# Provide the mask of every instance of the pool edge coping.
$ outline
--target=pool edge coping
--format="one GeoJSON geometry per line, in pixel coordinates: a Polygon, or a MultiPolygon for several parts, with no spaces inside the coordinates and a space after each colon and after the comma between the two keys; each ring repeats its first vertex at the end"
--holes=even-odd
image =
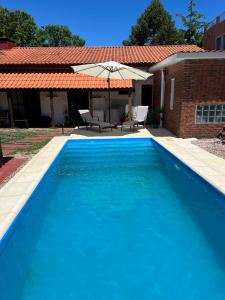
{"type": "Polygon", "coordinates": [[[55,137],[46,145],[6,183],[0,190],[0,244],[4,237],[10,227],[23,208],[38,185],[60,152],[67,141],[71,137],[67,136],[62,136],[58,137],[55,137]]]}
{"type": "MultiPolygon", "coordinates": [[[[225,182],[223,185],[219,184],[214,180],[210,180],[210,176],[206,176],[202,171],[198,169],[199,165],[194,166],[190,161],[193,156],[189,153],[189,159],[187,158],[186,153],[182,157],[182,150],[179,154],[179,147],[182,148],[179,144],[181,142],[187,143],[188,141],[172,137],[158,137],[152,136],[149,132],[149,135],[135,136],[116,136],[88,137],[74,136],[76,135],[55,137],[44,147],[12,178],[0,189],[0,243],[16,218],[29,199],[31,195],[38,185],[68,140],[112,139],[127,139],[151,138],[176,158],[218,191],[224,195],[225,195],[225,182]]],[[[209,154],[209,156],[213,156],[214,159],[219,161],[219,158],[196,146],[188,142],[189,148],[197,149],[199,153],[209,154]]],[[[204,161],[201,166],[206,167],[204,161]]],[[[222,160],[225,168],[225,160],[222,160]]]]}
{"type": "MultiPolygon", "coordinates": [[[[188,140],[176,138],[161,138],[152,137],[158,144],[180,161],[194,173],[207,182],[207,183],[225,196],[225,179],[222,183],[217,176],[220,176],[220,179],[225,178],[225,160],[212,154],[205,150],[191,143],[188,140]],[[214,168],[209,164],[209,160],[214,161],[216,165],[222,163],[224,166],[224,174],[217,171],[217,175],[214,168]],[[188,144],[188,148],[192,148],[192,152],[185,151],[188,153],[183,153],[183,146],[187,146],[188,144]],[[204,159],[199,160],[196,156],[198,155],[203,155],[204,159]],[[197,154],[193,155],[193,150],[197,150],[197,154]],[[210,171],[211,174],[208,174],[207,171],[210,171]],[[169,145],[172,141],[173,145],[169,145]],[[181,146],[181,142],[183,145],[181,146]]],[[[222,168],[220,164],[220,169],[222,168]]]]}

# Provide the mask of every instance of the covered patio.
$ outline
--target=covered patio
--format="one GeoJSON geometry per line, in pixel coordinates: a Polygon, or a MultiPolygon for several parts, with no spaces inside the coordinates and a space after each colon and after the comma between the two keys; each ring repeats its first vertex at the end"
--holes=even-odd
{"type": "MultiPolygon", "coordinates": [[[[64,124],[67,126],[74,126],[78,125],[80,121],[78,111],[78,109],[89,109],[93,115],[98,117],[101,121],[107,121],[108,113],[108,86],[107,79],[101,78],[94,78],[90,76],[71,73],[0,73],[0,127],[55,127],[64,124]]],[[[125,114],[125,108],[127,104],[130,112],[133,102],[133,85],[131,80],[111,80],[110,93],[111,91],[111,108],[112,122],[116,123],[120,123],[125,114]]]]}

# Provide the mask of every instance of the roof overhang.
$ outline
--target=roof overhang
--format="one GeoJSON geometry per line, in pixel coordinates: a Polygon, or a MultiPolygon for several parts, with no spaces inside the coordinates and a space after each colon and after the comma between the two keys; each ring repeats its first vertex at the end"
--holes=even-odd
{"type": "Polygon", "coordinates": [[[187,52],[189,53],[182,52],[172,55],[160,62],[149,68],[149,72],[155,72],[159,70],[161,70],[167,67],[185,60],[190,60],[209,59],[225,59],[225,51],[223,52],[191,52],[193,53],[187,52]]]}
{"type": "MultiPolygon", "coordinates": [[[[108,84],[107,79],[99,78],[95,78],[90,76],[72,73],[0,73],[0,89],[62,89],[66,90],[71,89],[78,89],[101,90],[108,90],[108,84]]],[[[132,89],[132,80],[111,80],[110,89],[132,89]]]]}

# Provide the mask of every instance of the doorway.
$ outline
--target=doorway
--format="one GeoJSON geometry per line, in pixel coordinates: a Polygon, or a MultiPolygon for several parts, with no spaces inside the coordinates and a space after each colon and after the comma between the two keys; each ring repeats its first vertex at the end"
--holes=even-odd
{"type": "Polygon", "coordinates": [[[149,110],[152,110],[153,105],[152,104],[152,85],[142,85],[142,93],[141,102],[143,106],[149,106],[149,110]]]}
{"type": "Polygon", "coordinates": [[[40,95],[39,91],[24,91],[23,93],[23,97],[25,109],[25,113],[27,117],[29,124],[30,127],[39,127],[40,125],[41,114],[40,95]]]}
{"type": "Polygon", "coordinates": [[[68,107],[69,121],[69,125],[74,126],[80,125],[82,121],[80,115],[78,111],[80,109],[89,109],[89,98],[88,91],[86,90],[71,90],[73,91],[68,91],[68,107]]]}

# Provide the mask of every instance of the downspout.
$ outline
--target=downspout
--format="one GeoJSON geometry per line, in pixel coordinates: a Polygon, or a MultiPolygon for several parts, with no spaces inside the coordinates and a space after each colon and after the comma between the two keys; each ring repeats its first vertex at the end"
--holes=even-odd
{"type": "MultiPolygon", "coordinates": [[[[160,110],[163,110],[164,106],[165,89],[165,78],[164,69],[161,69],[161,90],[160,105],[160,110]]],[[[162,123],[163,114],[164,113],[160,112],[160,126],[161,128],[163,124],[162,123]]]]}

